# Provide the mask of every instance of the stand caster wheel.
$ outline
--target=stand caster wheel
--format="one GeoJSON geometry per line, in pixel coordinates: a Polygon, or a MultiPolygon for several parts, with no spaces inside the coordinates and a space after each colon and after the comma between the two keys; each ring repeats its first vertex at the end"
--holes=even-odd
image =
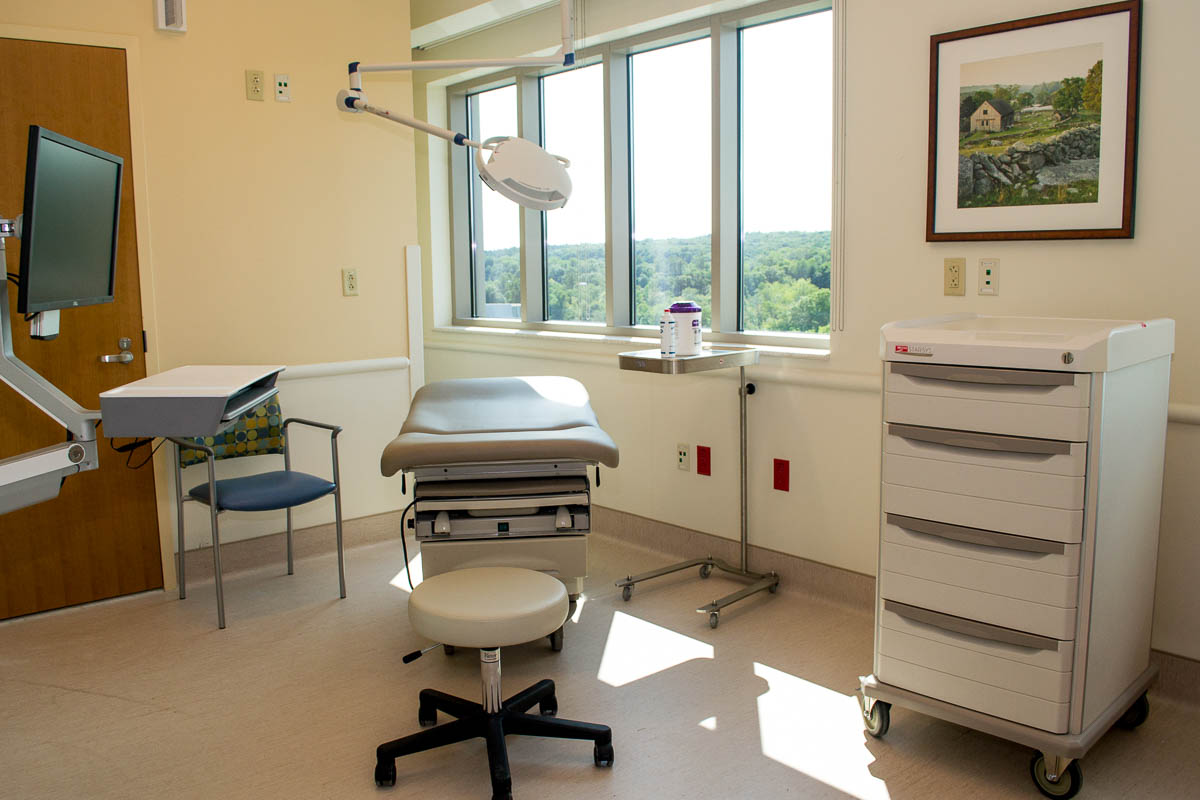
{"type": "Polygon", "coordinates": [[[1082,786],[1082,775],[1080,767],[1076,761],[1072,761],[1057,781],[1050,781],[1046,773],[1046,767],[1043,754],[1037,752],[1031,761],[1030,770],[1035,785],[1044,796],[1051,798],[1072,798],[1079,792],[1082,786]]]}
{"type": "Polygon", "coordinates": [[[1145,722],[1148,717],[1150,708],[1146,694],[1144,692],[1119,719],[1115,723],[1117,727],[1127,730],[1132,730],[1138,727],[1145,722]]]}
{"type": "Polygon", "coordinates": [[[632,595],[633,591],[633,584],[629,584],[622,587],[622,591],[621,593],[623,601],[629,601],[632,595]]]}
{"type": "Polygon", "coordinates": [[[387,763],[377,762],[374,772],[374,779],[377,786],[382,787],[390,787],[395,786],[396,780],[396,769],[394,760],[387,763]]]}
{"type": "Polygon", "coordinates": [[[594,762],[597,767],[610,768],[613,766],[614,758],[614,751],[612,743],[602,745],[597,743],[594,747],[594,762]]]}
{"type": "Polygon", "coordinates": [[[699,575],[701,579],[707,579],[711,574],[713,567],[711,564],[702,564],[699,569],[699,575]]]}
{"type": "Polygon", "coordinates": [[[709,618],[709,622],[710,628],[715,629],[719,626],[719,612],[714,611],[710,613],[709,618]]]}
{"type": "Polygon", "coordinates": [[[434,727],[437,723],[437,713],[436,709],[431,709],[427,710],[423,707],[419,707],[418,714],[418,722],[421,727],[434,727]]]}
{"type": "Polygon", "coordinates": [[[872,707],[869,714],[863,713],[867,733],[875,738],[882,738],[887,732],[890,726],[890,710],[891,704],[877,700],[872,707]]]}
{"type": "Polygon", "coordinates": [[[547,636],[552,651],[559,652],[563,649],[564,639],[564,628],[561,627],[547,636]]]}
{"type": "Polygon", "coordinates": [[[778,580],[768,588],[769,593],[774,594],[778,592],[779,586],[778,580]]]}
{"type": "Polygon", "coordinates": [[[556,696],[551,695],[543,699],[539,703],[539,713],[543,716],[554,717],[557,715],[558,707],[556,696]]]}
{"type": "Polygon", "coordinates": [[[448,656],[452,656],[456,653],[456,648],[454,645],[444,644],[443,647],[444,654],[448,656]]]}

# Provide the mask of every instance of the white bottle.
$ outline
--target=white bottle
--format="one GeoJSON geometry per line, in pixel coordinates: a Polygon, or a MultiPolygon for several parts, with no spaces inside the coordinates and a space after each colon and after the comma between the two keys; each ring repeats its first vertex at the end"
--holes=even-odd
{"type": "Polygon", "coordinates": [[[665,309],[660,320],[660,356],[667,357],[673,357],[676,355],[677,343],[677,324],[672,315],[669,309],[665,309]]]}

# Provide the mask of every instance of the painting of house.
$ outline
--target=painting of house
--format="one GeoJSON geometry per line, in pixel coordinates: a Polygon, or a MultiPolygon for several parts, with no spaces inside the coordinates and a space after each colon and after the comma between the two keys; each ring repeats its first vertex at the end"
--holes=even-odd
{"type": "Polygon", "coordinates": [[[981,103],[970,117],[970,131],[985,130],[1000,131],[1011,127],[1015,119],[1015,112],[1011,105],[1006,101],[996,98],[992,98],[981,103]]]}

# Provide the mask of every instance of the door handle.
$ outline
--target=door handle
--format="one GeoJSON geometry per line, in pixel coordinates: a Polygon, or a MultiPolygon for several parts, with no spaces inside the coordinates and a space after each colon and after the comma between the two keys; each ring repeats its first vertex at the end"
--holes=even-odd
{"type": "Polygon", "coordinates": [[[99,357],[100,362],[105,363],[119,363],[124,364],[131,363],[134,359],[133,353],[129,351],[123,351],[118,354],[112,355],[103,355],[99,357]]]}

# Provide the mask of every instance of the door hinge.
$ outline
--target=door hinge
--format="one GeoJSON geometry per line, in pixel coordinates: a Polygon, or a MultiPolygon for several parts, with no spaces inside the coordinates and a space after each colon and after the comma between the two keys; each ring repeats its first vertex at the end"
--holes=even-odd
{"type": "Polygon", "coordinates": [[[142,334],[143,354],[148,353],[147,334],[146,330],[142,329],[142,334]]]}

